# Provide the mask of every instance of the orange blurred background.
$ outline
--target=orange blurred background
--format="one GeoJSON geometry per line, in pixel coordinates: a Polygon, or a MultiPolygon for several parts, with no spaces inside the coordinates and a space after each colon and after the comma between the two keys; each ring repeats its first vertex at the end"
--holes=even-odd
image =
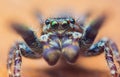
{"type": "MultiPolygon", "coordinates": [[[[10,47],[13,45],[16,40],[21,40],[20,36],[15,33],[11,30],[9,25],[9,21],[15,21],[20,22],[32,27],[38,32],[38,27],[40,26],[38,21],[33,14],[33,12],[35,9],[39,9],[45,17],[53,16],[61,10],[66,10],[66,9],[72,12],[74,16],[80,15],[84,13],[88,10],[92,11],[92,15],[91,18],[89,18],[88,22],[92,20],[92,18],[93,18],[103,13],[104,12],[108,14],[108,18],[104,26],[100,31],[96,39],[96,41],[104,36],[109,37],[114,40],[117,44],[119,49],[120,49],[120,1],[118,0],[73,0],[0,0],[0,77],[8,77],[7,74],[6,65],[6,61],[10,47]]],[[[104,53],[98,56],[85,58],[79,58],[75,65],[77,66],[77,71],[76,68],[72,69],[65,68],[68,70],[58,68],[57,65],[54,67],[49,66],[43,59],[35,60],[34,60],[23,58],[22,71],[22,77],[108,77],[110,76],[109,71],[109,69],[105,60],[104,53]]]]}

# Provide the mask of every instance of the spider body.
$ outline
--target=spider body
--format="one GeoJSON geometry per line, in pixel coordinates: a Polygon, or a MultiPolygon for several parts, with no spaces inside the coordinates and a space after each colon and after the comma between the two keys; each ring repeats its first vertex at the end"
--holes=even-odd
{"type": "MultiPolygon", "coordinates": [[[[95,44],[93,44],[94,41],[98,33],[98,32],[106,17],[105,15],[101,15],[86,27],[84,23],[86,19],[88,16],[88,14],[85,14],[80,21],[78,21],[71,17],[64,17],[52,18],[46,19],[45,23],[41,22],[39,23],[42,24],[42,33],[40,37],[38,38],[32,29],[31,29],[20,24],[14,23],[12,24],[12,28],[20,35],[21,35],[25,42],[16,42],[14,46],[11,49],[9,53],[7,66],[9,73],[9,77],[21,77],[20,73],[20,69],[22,61],[22,56],[35,59],[43,57],[49,65],[55,65],[58,61],[61,56],[63,56],[66,60],[69,63],[73,63],[77,60],[79,56],[87,56],[85,57],[91,56],[95,56],[100,54],[103,52],[105,52],[105,56],[112,75],[114,77],[118,77],[119,73],[118,75],[117,69],[115,65],[113,60],[113,56],[114,56],[117,62],[120,63],[120,57],[116,44],[111,40],[107,38],[104,38],[95,44]],[[11,68],[12,62],[14,62],[14,71],[12,75],[11,68]]],[[[38,17],[40,21],[40,17],[38,15],[38,17]]]]}

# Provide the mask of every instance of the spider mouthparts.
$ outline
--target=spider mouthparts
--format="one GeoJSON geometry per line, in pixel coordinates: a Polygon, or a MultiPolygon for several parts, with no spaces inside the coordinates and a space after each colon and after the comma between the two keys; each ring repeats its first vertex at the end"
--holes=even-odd
{"type": "Polygon", "coordinates": [[[57,62],[60,56],[60,51],[56,49],[51,48],[49,49],[45,49],[43,53],[43,58],[47,61],[49,65],[55,65],[57,62]]]}

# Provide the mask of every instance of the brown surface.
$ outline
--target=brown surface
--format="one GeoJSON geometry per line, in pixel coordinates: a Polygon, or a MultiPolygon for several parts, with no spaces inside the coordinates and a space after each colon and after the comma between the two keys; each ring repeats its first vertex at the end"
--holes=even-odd
{"type": "MultiPolygon", "coordinates": [[[[8,22],[9,21],[15,20],[19,22],[23,22],[27,25],[30,25],[36,29],[39,25],[38,21],[35,18],[32,14],[32,11],[37,8],[38,10],[39,8],[46,18],[48,16],[53,15],[59,11],[57,10],[63,10],[68,9],[73,11],[75,16],[76,14],[74,13],[80,14],[88,10],[92,10],[93,14],[93,17],[103,12],[104,11],[108,13],[109,14],[109,18],[104,25],[104,26],[101,30],[97,38],[97,40],[105,36],[109,37],[115,41],[120,49],[120,20],[120,1],[118,0],[74,0],[30,0],[0,0],[0,77],[7,77],[6,64],[6,60],[8,51],[10,47],[14,42],[15,40],[19,40],[20,37],[10,30],[8,22]]],[[[52,67],[48,66],[46,62],[43,59],[39,60],[32,60],[24,58],[23,59],[22,74],[24,75],[21,77],[79,77],[77,76],[86,77],[108,77],[109,75],[109,70],[106,63],[104,56],[104,54],[101,55],[96,57],[88,58],[81,58],[76,62],[77,70],[76,67],[75,67],[71,69],[63,66],[65,68],[64,69],[57,66],[56,67],[52,67]]]]}

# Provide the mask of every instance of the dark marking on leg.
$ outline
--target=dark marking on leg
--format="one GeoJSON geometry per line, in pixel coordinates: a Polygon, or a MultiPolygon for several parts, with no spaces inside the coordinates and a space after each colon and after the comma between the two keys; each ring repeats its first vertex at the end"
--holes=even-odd
{"type": "Polygon", "coordinates": [[[21,53],[17,45],[19,44],[16,44],[16,46],[13,46],[10,51],[8,55],[7,63],[7,67],[9,75],[9,77],[21,77],[20,72],[21,65],[22,61],[22,58],[21,53]],[[13,73],[12,70],[12,64],[14,64],[13,67],[14,65],[13,73]]]}
{"type": "Polygon", "coordinates": [[[116,65],[114,63],[113,57],[113,53],[111,49],[110,48],[106,46],[104,50],[105,51],[105,55],[107,63],[110,69],[110,72],[113,77],[118,77],[118,73],[116,65]]]}
{"type": "Polygon", "coordinates": [[[111,40],[107,38],[103,38],[103,39],[98,42],[99,43],[93,44],[90,48],[90,50],[89,48],[87,52],[86,50],[85,56],[95,56],[101,54],[104,50],[105,54],[105,57],[108,65],[110,69],[110,72],[113,77],[117,77],[120,76],[118,72],[118,70],[114,62],[114,59],[113,59],[115,56],[115,59],[120,66],[120,55],[117,47],[115,43],[111,40]]]}
{"type": "Polygon", "coordinates": [[[36,59],[41,57],[41,54],[36,53],[31,50],[25,43],[17,42],[10,50],[10,51],[8,55],[7,63],[7,67],[9,75],[9,77],[21,77],[20,71],[21,69],[22,60],[22,56],[29,58],[36,59]],[[12,69],[13,65],[14,67],[12,71],[12,69]],[[12,72],[13,71],[15,72],[12,72]]]}
{"type": "Polygon", "coordinates": [[[94,41],[97,35],[99,30],[103,24],[106,18],[106,16],[104,15],[101,16],[96,19],[97,20],[92,21],[88,27],[86,29],[83,39],[84,40],[86,44],[92,44],[94,41]]]}
{"type": "Polygon", "coordinates": [[[38,53],[42,53],[42,47],[43,47],[39,40],[35,34],[34,31],[33,31],[29,28],[25,26],[21,25],[23,24],[14,23],[13,22],[12,27],[18,34],[20,34],[29,47],[35,52],[38,53]]]}

